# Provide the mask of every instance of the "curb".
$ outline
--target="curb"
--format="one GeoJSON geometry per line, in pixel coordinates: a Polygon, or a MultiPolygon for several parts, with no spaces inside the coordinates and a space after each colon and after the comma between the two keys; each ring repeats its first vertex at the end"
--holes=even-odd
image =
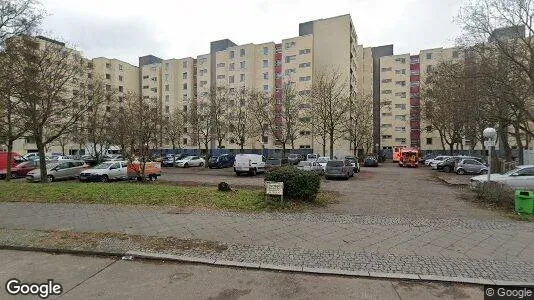
{"type": "Polygon", "coordinates": [[[155,260],[166,260],[179,262],[242,268],[261,270],[277,271],[294,272],[327,275],[335,275],[356,277],[405,280],[417,280],[439,282],[461,283],[483,285],[533,286],[534,282],[526,282],[495,280],[480,278],[474,278],[456,277],[433,275],[423,275],[400,273],[389,273],[348,270],[325,268],[312,268],[303,266],[287,265],[277,265],[265,263],[259,263],[243,262],[227,260],[220,260],[201,257],[155,253],[138,251],[115,252],[107,251],[77,250],[71,249],[50,248],[15,246],[0,245],[0,250],[34,251],[39,252],[68,254],[98,256],[112,256],[116,257],[129,256],[140,259],[155,260]]]}

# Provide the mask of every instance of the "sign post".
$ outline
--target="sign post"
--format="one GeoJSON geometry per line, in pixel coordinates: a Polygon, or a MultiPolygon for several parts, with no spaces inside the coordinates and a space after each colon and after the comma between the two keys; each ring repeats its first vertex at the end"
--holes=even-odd
{"type": "Polygon", "coordinates": [[[280,182],[266,181],[265,184],[265,195],[268,196],[280,196],[280,201],[283,202],[283,195],[284,183],[280,182]]]}
{"type": "Polygon", "coordinates": [[[488,128],[484,129],[483,134],[483,135],[485,139],[484,144],[484,145],[488,150],[488,172],[487,181],[489,184],[491,177],[491,170],[492,162],[491,158],[492,152],[492,147],[494,147],[495,146],[497,134],[495,129],[493,128],[488,128]]]}

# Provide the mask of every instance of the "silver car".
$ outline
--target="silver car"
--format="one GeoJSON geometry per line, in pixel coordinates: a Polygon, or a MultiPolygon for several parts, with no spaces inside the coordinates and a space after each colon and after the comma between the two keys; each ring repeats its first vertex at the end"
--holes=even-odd
{"type": "Polygon", "coordinates": [[[482,163],[475,159],[469,158],[465,159],[461,159],[456,165],[455,168],[455,172],[459,175],[463,175],[467,173],[482,174],[487,174],[488,170],[488,167],[482,163]]]}
{"type": "Polygon", "coordinates": [[[336,178],[340,178],[349,179],[349,178],[354,176],[354,170],[351,164],[348,160],[331,160],[327,162],[326,166],[325,175],[325,179],[336,178]]]}
{"type": "Polygon", "coordinates": [[[315,173],[320,175],[324,175],[324,168],[318,163],[314,161],[300,161],[297,166],[297,169],[306,171],[310,171],[315,172],[315,173]]]}
{"type": "MultiPolygon", "coordinates": [[[[47,164],[47,181],[50,182],[61,179],[68,179],[77,178],[81,172],[89,167],[84,161],[78,160],[65,160],[54,163],[47,164]]],[[[35,169],[27,173],[26,179],[31,182],[38,182],[41,180],[40,169],[35,169]]]]}

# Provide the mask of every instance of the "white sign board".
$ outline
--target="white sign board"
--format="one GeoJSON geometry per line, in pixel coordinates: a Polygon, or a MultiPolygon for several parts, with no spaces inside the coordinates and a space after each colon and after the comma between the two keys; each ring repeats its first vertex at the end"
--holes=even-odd
{"type": "Polygon", "coordinates": [[[491,140],[488,140],[484,141],[484,146],[487,147],[494,147],[495,145],[495,141],[491,140]]]}
{"type": "Polygon", "coordinates": [[[276,182],[269,181],[265,182],[265,187],[266,191],[265,192],[266,195],[276,195],[283,196],[283,191],[284,183],[282,182],[276,182]]]}

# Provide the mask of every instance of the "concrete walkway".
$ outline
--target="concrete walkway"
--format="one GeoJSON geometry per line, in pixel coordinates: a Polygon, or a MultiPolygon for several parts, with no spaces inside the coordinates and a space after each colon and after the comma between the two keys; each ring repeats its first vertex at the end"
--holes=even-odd
{"type": "Polygon", "coordinates": [[[172,236],[182,239],[196,239],[221,242],[228,245],[228,249],[220,253],[184,253],[190,256],[198,255],[209,260],[224,260],[280,266],[289,266],[293,269],[331,269],[375,273],[414,274],[418,279],[427,276],[486,279],[495,282],[500,280],[509,281],[534,282],[534,224],[508,221],[475,221],[455,219],[414,219],[395,217],[380,217],[308,213],[296,214],[267,213],[251,214],[224,212],[198,212],[186,214],[174,214],[170,208],[124,207],[101,205],[67,204],[0,203],[0,228],[14,229],[63,230],[82,232],[113,232],[154,236],[172,236]]]}

